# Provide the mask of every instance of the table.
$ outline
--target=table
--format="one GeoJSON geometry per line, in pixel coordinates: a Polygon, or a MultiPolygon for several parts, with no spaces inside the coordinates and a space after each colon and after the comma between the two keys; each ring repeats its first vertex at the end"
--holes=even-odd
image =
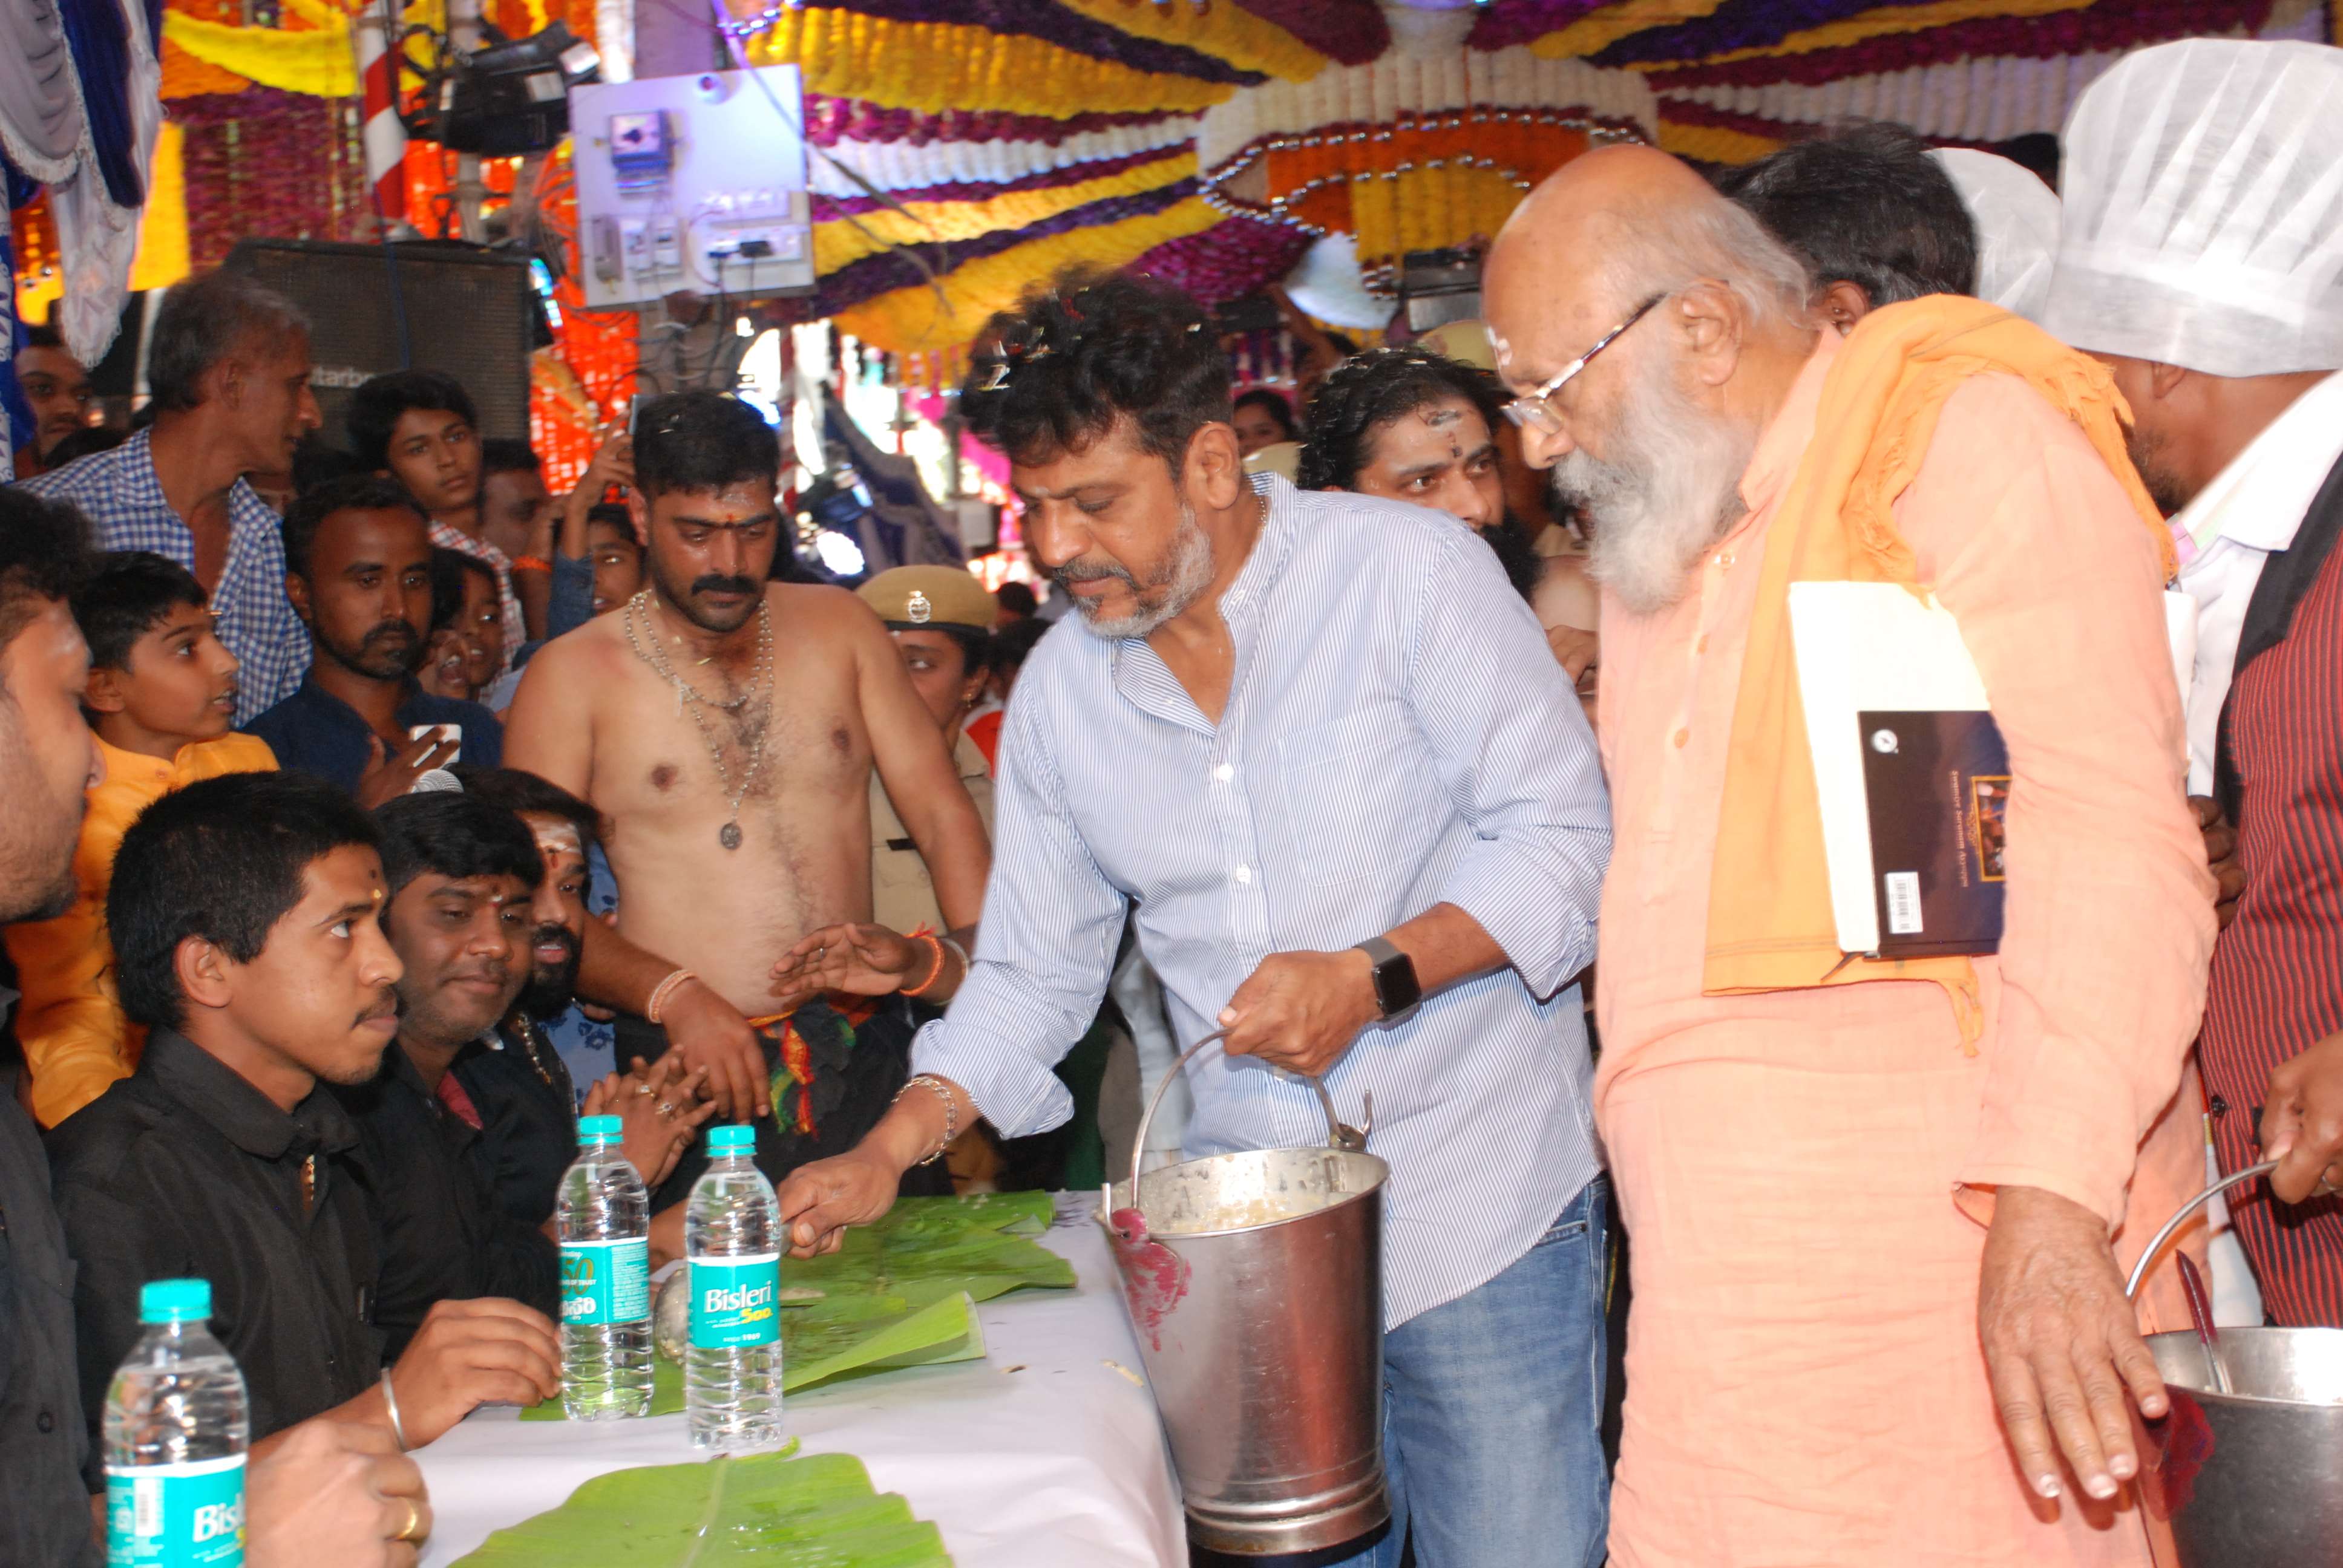
{"type": "MultiPolygon", "coordinates": [[[[877,1490],[904,1494],[919,1517],[936,1523],[959,1568],[1172,1568],[1187,1561],[1179,1492],[1103,1235],[1091,1218],[1095,1194],[1061,1194],[1056,1224],[1040,1241],[1075,1265],[1075,1291],[1022,1291],[979,1306],[989,1352],[982,1360],[910,1370],[789,1395],[784,1423],[806,1452],[847,1452],[863,1459],[877,1490]]],[[[437,1522],[421,1568],[443,1568],[473,1550],[492,1531],[557,1506],[592,1476],[625,1467],[690,1461],[681,1415],[602,1423],[520,1422],[509,1407],[480,1410],[415,1456],[427,1482],[437,1522]]]]}

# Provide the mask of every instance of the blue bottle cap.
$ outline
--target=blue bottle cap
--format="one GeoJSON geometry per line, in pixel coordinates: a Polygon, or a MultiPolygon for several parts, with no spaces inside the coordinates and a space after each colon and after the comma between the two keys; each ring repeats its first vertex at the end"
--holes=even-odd
{"type": "Polygon", "coordinates": [[[712,1127],[709,1133],[710,1154],[719,1157],[729,1153],[744,1154],[752,1152],[755,1145],[755,1130],[751,1125],[736,1124],[712,1127]]]}
{"type": "Polygon", "coordinates": [[[581,1146],[621,1142],[623,1139],[621,1118],[615,1115],[598,1115],[580,1118],[578,1125],[578,1137],[581,1146]]]}
{"type": "Polygon", "coordinates": [[[211,1312],[211,1288],[206,1279],[173,1279],[150,1282],[142,1286],[140,1301],[140,1319],[143,1323],[183,1322],[207,1320],[211,1312]]]}

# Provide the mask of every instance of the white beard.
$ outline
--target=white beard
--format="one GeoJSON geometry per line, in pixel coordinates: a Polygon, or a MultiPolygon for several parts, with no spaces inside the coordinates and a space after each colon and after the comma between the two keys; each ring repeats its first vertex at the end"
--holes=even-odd
{"type": "Polygon", "coordinates": [[[1655,357],[1633,368],[1627,395],[1618,407],[1607,443],[1614,456],[1606,462],[1579,447],[1555,464],[1553,481],[1556,496],[1581,509],[1594,526],[1588,571],[1632,613],[1647,616],[1682,598],[1699,558],[1726,533],[1745,510],[1737,488],[1755,444],[1755,433],[1715,419],[1684,397],[1668,377],[1665,359],[1655,357]]]}
{"type": "Polygon", "coordinates": [[[1102,617],[1093,608],[1096,601],[1075,595],[1073,601],[1089,633],[1110,640],[1146,637],[1185,612],[1209,588],[1216,571],[1211,538],[1197,524],[1194,510],[1183,501],[1180,527],[1165,561],[1143,586],[1121,566],[1090,576],[1119,578],[1131,589],[1135,608],[1121,617],[1102,617]]]}

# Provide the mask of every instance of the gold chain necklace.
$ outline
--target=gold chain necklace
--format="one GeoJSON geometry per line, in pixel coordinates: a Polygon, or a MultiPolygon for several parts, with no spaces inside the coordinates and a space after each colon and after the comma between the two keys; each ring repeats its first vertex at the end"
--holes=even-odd
{"type": "Polygon", "coordinates": [[[728,850],[737,850],[744,839],[739,822],[739,808],[760,769],[771,717],[772,634],[769,599],[759,599],[757,661],[750,681],[739,696],[726,702],[707,697],[670,665],[652,622],[651,591],[647,586],[629,600],[623,624],[632,651],[676,689],[678,713],[689,712],[710,755],[721,790],[727,793],[728,819],[719,830],[719,843],[728,850]],[[699,710],[704,707],[736,714],[761,689],[765,698],[763,708],[754,721],[749,759],[737,789],[732,787],[720,740],[699,710]],[[637,615],[644,621],[643,634],[638,634],[637,615]]]}

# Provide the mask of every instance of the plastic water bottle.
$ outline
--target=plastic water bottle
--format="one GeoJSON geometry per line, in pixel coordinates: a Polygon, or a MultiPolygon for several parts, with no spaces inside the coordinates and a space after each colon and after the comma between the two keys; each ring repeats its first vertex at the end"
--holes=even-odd
{"type": "Polygon", "coordinates": [[[245,1488],[248,1423],[246,1384],[236,1363],[207,1329],[212,1296],[207,1280],[169,1280],[148,1282],[141,1291],[140,1315],[146,1329],[109,1384],[103,1418],[108,1568],[239,1568],[245,1560],[245,1488]]]}
{"type": "Polygon", "coordinates": [[[653,1389],[653,1335],[649,1283],[648,1195],[641,1177],[619,1151],[623,1128],[618,1116],[581,1118],[578,1129],[580,1152],[561,1180],[557,1199],[557,1225],[560,1246],[563,1404],[569,1420],[578,1421],[641,1416],[650,1409],[653,1389]]]}
{"type": "Polygon", "coordinates": [[[779,1340],[779,1268],[780,1228],[774,1190],[753,1162],[754,1129],[735,1124],[709,1130],[711,1163],[689,1193],[685,1219],[690,1296],[686,1389],[688,1427],[693,1447],[739,1452],[773,1446],[780,1441],[782,1351],[779,1340]]]}

